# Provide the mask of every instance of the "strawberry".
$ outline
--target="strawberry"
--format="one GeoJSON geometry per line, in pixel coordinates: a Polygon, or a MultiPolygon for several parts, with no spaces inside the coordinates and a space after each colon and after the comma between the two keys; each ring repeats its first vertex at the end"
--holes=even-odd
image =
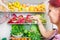
{"type": "Polygon", "coordinates": [[[30,19],[31,15],[27,15],[26,20],[27,23],[32,23],[32,20],[30,19]]]}
{"type": "Polygon", "coordinates": [[[13,17],[17,17],[16,14],[12,14],[13,17]]]}
{"type": "Polygon", "coordinates": [[[25,23],[25,20],[23,16],[21,14],[18,18],[18,21],[16,22],[21,23],[25,23]]]}
{"type": "Polygon", "coordinates": [[[17,21],[16,17],[17,18],[16,14],[12,14],[12,19],[9,19],[11,20],[7,23],[14,23],[14,20],[16,22],[17,21]]]}
{"type": "Polygon", "coordinates": [[[23,18],[23,15],[19,15],[21,16],[18,16],[18,18],[23,18]]]}
{"type": "Polygon", "coordinates": [[[19,19],[18,18],[17,23],[25,23],[25,20],[23,19],[19,19]]]}
{"type": "Polygon", "coordinates": [[[8,23],[13,23],[11,19],[8,23]]]}
{"type": "Polygon", "coordinates": [[[31,16],[32,15],[27,15],[26,19],[27,18],[30,18],[31,16]]]}

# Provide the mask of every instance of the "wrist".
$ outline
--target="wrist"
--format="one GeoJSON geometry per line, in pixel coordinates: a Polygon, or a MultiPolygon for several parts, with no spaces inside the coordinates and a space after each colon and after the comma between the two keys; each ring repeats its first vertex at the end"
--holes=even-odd
{"type": "Polygon", "coordinates": [[[38,24],[42,24],[41,20],[39,19],[37,19],[38,24]]]}
{"type": "Polygon", "coordinates": [[[36,20],[39,22],[41,22],[41,20],[39,19],[36,20]]]}

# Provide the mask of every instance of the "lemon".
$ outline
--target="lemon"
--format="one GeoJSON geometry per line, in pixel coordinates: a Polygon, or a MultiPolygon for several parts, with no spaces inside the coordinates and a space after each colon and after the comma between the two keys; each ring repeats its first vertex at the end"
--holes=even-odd
{"type": "Polygon", "coordinates": [[[10,3],[8,3],[8,7],[9,7],[13,4],[10,3]]]}
{"type": "Polygon", "coordinates": [[[18,11],[22,11],[22,7],[20,7],[19,6],[18,11]]]}
{"type": "Polygon", "coordinates": [[[30,6],[29,9],[29,11],[34,11],[35,7],[34,6],[30,6]]]}
{"type": "Polygon", "coordinates": [[[11,9],[14,9],[14,6],[10,6],[11,9]]]}
{"type": "Polygon", "coordinates": [[[36,6],[38,7],[37,8],[39,12],[44,12],[45,10],[45,4],[40,4],[36,6]]]}
{"type": "Polygon", "coordinates": [[[42,8],[39,9],[40,12],[44,12],[45,10],[42,8]]]}
{"type": "Polygon", "coordinates": [[[20,5],[21,4],[17,1],[13,3],[15,7],[19,7],[20,5]]]}
{"type": "Polygon", "coordinates": [[[8,3],[8,5],[11,5],[11,3],[8,3]]]}
{"type": "Polygon", "coordinates": [[[27,8],[26,6],[25,11],[28,12],[29,10],[28,6],[27,8]]]}
{"type": "Polygon", "coordinates": [[[36,6],[34,10],[36,13],[38,10],[38,8],[36,6]]]}

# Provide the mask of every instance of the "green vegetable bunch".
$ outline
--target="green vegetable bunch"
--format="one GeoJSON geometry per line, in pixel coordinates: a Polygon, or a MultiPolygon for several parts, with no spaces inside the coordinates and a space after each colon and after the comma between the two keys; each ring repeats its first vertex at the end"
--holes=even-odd
{"type": "Polygon", "coordinates": [[[13,26],[12,24],[12,29],[11,34],[14,35],[18,35],[23,34],[22,38],[23,37],[27,37],[32,39],[30,40],[42,40],[41,36],[42,38],[42,36],[38,28],[38,25],[36,24],[23,24],[17,25],[19,24],[14,24],[13,26]]]}
{"type": "Polygon", "coordinates": [[[24,29],[23,25],[24,27],[24,25],[19,24],[21,25],[18,24],[14,24],[13,26],[12,24],[12,29],[11,34],[14,35],[19,35],[23,33],[24,29]]]}

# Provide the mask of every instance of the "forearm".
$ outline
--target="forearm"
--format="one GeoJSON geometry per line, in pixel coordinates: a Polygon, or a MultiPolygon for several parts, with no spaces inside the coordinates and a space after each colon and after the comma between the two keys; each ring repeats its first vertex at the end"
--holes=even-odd
{"type": "Polygon", "coordinates": [[[51,36],[53,36],[51,35],[55,32],[51,31],[47,31],[39,19],[38,20],[39,29],[41,33],[43,36],[43,37],[48,38],[51,36]]]}

